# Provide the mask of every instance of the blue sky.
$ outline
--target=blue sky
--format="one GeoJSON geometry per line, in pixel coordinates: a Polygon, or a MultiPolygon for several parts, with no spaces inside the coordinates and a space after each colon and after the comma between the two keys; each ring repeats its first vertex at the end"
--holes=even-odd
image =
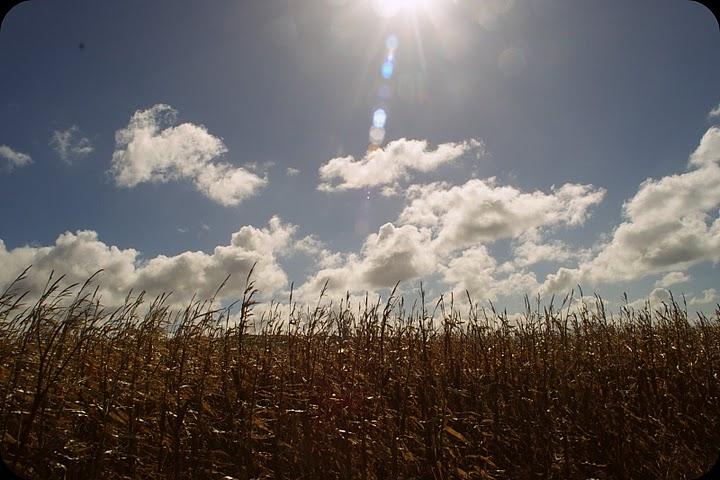
{"type": "Polygon", "coordinates": [[[0,29],[0,194],[1,284],[31,262],[38,278],[54,268],[78,279],[103,266],[109,303],[129,289],[174,290],[183,295],[211,293],[228,272],[239,280],[225,291],[229,299],[239,292],[249,265],[257,260],[261,286],[268,296],[284,296],[291,281],[310,299],[326,279],[334,292],[380,290],[400,279],[410,289],[424,279],[433,292],[472,290],[473,295],[516,308],[523,293],[565,291],[578,283],[617,302],[624,291],[632,298],[663,298],[663,287],[689,295],[695,308],[710,309],[717,300],[720,252],[720,164],[720,116],[711,113],[720,103],[719,28],[708,9],[691,1],[555,2],[548,0],[333,0],[240,2],[56,2],[31,0],[11,10],[0,29]],[[374,110],[385,110],[384,138],[371,147],[368,135],[374,110]],[[391,35],[397,40],[390,79],[381,75],[391,35]]]}

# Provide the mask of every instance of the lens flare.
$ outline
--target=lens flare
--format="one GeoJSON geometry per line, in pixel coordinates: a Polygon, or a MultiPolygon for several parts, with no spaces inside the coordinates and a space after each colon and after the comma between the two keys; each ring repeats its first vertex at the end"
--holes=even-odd
{"type": "MultiPolygon", "coordinates": [[[[392,97],[393,91],[390,80],[394,72],[394,65],[395,51],[398,46],[398,39],[394,34],[390,34],[386,39],[385,43],[387,48],[385,60],[381,67],[381,74],[383,78],[377,92],[380,101],[378,103],[384,106],[386,101],[392,97]]],[[[381,148],[382,144],[385,139],[386,133],[385,127],[387,122],[388,115],[384,107],[376,106],[372,113],[371,124],[368,135],[370,143],[368,147],[368,152],[381,148]]]]}
{"type": "Polygon", "coordinates": [[[369,140],[371,144],[379,146],[383,141],[385,136],[385,132],[384,128],[378,127],[372,127],[369,132],[369,140]]]}
{"type": "Polygon", "coordinates": [[[390,34],[386,40],[386,48],[391,51],[393,51],[398,48],[399,42],[397,36],[394,35],[394,34],[390,34]]]}
{"type": "Polygon", "coordinates": [[[386,79],[390,79],[391,78],[393,74],[394,68],[393,62],[391,60],[387,60],[382,66],[381,71],[382,76],[386,79]]]}
{"type": "Polygon", "coordinates": [[[387,119],[387,115],[384,109],[378,107],[373,114],[373,118],[372,122],[374,127],[380,128],[384,128],[387,119]]]}
{"type": "Polygon", "coordinates": [[[372,0],[372,7],[379,16],[386,18],[390,18],[395,16],[402,11],[404,14],[412,14],[419,9],[429,9],[430,7],[431,0],[372,0]]]}

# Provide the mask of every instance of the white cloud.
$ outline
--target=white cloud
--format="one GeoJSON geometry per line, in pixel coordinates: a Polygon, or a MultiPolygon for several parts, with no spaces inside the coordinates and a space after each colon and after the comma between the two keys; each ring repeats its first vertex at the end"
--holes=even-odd
{"type": "Polygon", "coordinates": [[[232,235],[229,244],[217,246],[211,253],[188,251],[170,256],[160,255],[143,261],[138,251],[131,248],[125,249],[105,244],[94,231],[84,230],[60,235],[53,245],[42,247],[25,246],[8,251],[0,240],[0,262],[4,267],[0,273],[0,286],[10,283],[26,266],[33,265],[26,286],[36,293],[43,287],[51,271],[66,275],[67,282],[83,282],[100,268],[105,269],[100,278],[104,303],[111,305],[119,304],[130,289],[147,291],[151,296],[164,292],[174,291],[171,300],[176,307],[186,304],[195,293],[200,300],[211,297],[227,275],[232,276],[220,294],[222,298],[236,299],[241,298],[247,275],[253,264],[257,264],[253,279],[263,295],[268,296],[285,287],[288,278],[278,262],[278,257],[286,253],[296,230],[295,225],[285,224],[277,217],[273,217],[266,228],[244,226],[232,235]]]}
{"type": "Polygon", "coordinates": [[[391,287],[398,281],[426,279],[438,274],[442,283],[460,294],[466,289],[474,295],[489,299],[537,290],[538,284],[534,274],[522,268],[539,261],[541,255],[550,260],[578,259],[586,255],[586,251],[573,251],[559,241],[541,242],[541,230],[560,225],[578,225],[583,223],[589,214],[590,207],[600,202],[605,192],[590,185],[567,184],[548,193],[538,192],[526,193],[515,188],[498,186],[494,179],[482,180],[473,179],[460,186],[452,186],[443,182],[410,186],[407,192],[407,203],[396,224],[388,223],[367,237],[359,253],[332,254],[326,250],[317,257],[330,260],[298,289],[298,293],[308,299],[313,299],[328,280],[329,293],[343,294],[347,291],[357,293],[391,287]],[[509,261],[498,265],[484,244],[504,238],[522,237],[517,262],[509,261]]]}
{"type": "Polygon", "coordinates": [[[11,172],[14,168],[18,168],[26,166],[32,163],[32,159],[29,155],[16,151],[6,145],[0,145],[0,159],[4,159],[6,162],[6,169],[11,172]]]}
{"type": "Polygon", "coordinates": [[[364,259],[361,275],[365,283],[371,287],[392,287],[396,282],[419,277],[427,275],[434,271],[437,261],[433,252],[427,248],[430,240],[430,231],[426,229],[420,229],[411,225],[396,227],[391,223],[386,223],[379,230],[377,234],[371,234],[366,240],[362,251],[364,259]]]}
{"type": "Polygon", "coordinates": [[[715,118],[720,117],[720,104],[717,105],[719,106],[717,106],[711,110],[708,114],[708,118],[715,118]]]}
{"type": "Polygon", "coordinates": [[[295,176],[299,174],[300,172],[300,170],[296,168],[292,167],[288,167],[286,170],[286,175],[289,176],[295,176]]]}
{"type": "Polygon", "coordinates": [[[464,250],[461,255],[451,260],[447,267],[442,268],[445,283],[453,286],[453,290],[463,298],[463,293],[467,290],[473,298],[495,301],[500,296],[532,294],[539,287],[534,273],[525,271],[511,272],[505,276],[497,275],[502,272],[498,267],[496,260],[490,254],[485,246],[481,245],[464,250]]]}
{"type": "Polygon", "coordinates": [[[655,287],[666,288],[666,289],[674,285],[687,282],[690,280],[690,276],[684,272],[675,271],[666,274],[660,279],[655,282],[655,287]]]}
{"type": "Polygon", "coordinates": [[[113,155],[111,173],[117,186],[131,188],[143,182],[167,182],[172,180],[189,179],[193,181],[197,189],[209,198],[224,206],[236,205],[266,184],[267,180],[245,169],[216,160],[228,151],[221,139],[210,134],[204,126],[188,123],[172,126],[176,120],[177,112],[169,105],[157,104],[149,109],[134,112],[127,127],[116,131],[116,149],[113,155]]]}
{"type": "Polygon", "coordinates": [[[313,258],[316,265],[319,269],[330,268],[338,266],[342,263],[343,255],[338,252],[333,252],[328,248],[326,244],[313,235],[308,235],[296,241],[295,241],[290,249],[291,254],[299,253],[313,258]]]}
{"type": "MultiPolygon", "coordinates": [[[[379,229],[378,234],[373,233],[367,237],[359,254],[335,255],[325,259],[326,268],[322,268],[308,279],[298,290],[298,298],[314,299],[327,280],[329,293],[342,295],[347,291],[355,293],[393,287],[397,281],[403,282],[427,276],[436,271],[438,260],[430,245],[430,231],[426,229],[419,229],[411,225],[397,227],[391,223],[387,223],[379,229]]],[[[325,250],[324,257],[330,253],[325,250]]]]}
{"type": "Polygon", "coordinates": [[[68,283],[82,283],[100,268],[105,270],[103,277],[108,282],[103,282],[104,297],[112,303],[117,303],[122,296],[134,271],[134,264],[139,253],[133,249],[120,249],[114,246],[109,246],[98,240],[97,232],[86,230],[80,230],[74,233],[67,232],[58,236],[54,245],[41,247],[23,246],[8,251],[0,240],[0,262],[4,267],[0,272],[0,285],[4,285],[11,281],[25,268],[32,265],[32,270],[25,285],[35,294],[45,286],[50,273],[54,271],[56,276],[65,275],[68,283]]]}
{"type": "Polygon", "coordinates": [[[392,184],[399,180],[408,178],[413,171],[424,172],[430,172],[442,165],[458,158],[470,150],[476,150],[479,156],[482,151],[482,143],[474,139],[457,143],[447,143],[441,144],[434,150],[429,150],[427,140],[409,140],[403,138],[390,142],[384,147],[367,152],[363,158],[357,159],[351,156],[333,158],[319,168],[321,182],[317,189],[324,191],[338,191],[368,187],[382,186],[392,184]]]}
{"type": "Polygon", "coordinates": [[[429,228],[404,225],[397,227],[389,222],[380,228],[377,234],[372,234],[367,237],[359,254],[331,254],[326,249],[317,257],[326,263],[297,290],[297,298],[310,302],[316,299],[324,284],[328,281],[328,295],[337,297],[346,293],[359,294],[368,291],[373,292],[394,286],[399,280],[406,289],[409,281],[429,280],[432,275],[439,274],[443,284],[453,290],[462,301],[466,289],[473,297],[485,300],[494,300],[501,296],[536,292],[539,285],[534,273],[518,268],[509,261],[499,265],[484,245],[467,248],[454,257],[438,252],[433,243],[432,232],[429,228]]]}
{"type": "MultiPolygon", "coordinates": [[[[671,303],[671,293],[667,289],[658,287],[653,289],[647,298],[639,298],[634,301],[628,303],[628,307],[636,309],[642,309],[648,306],[652,309],[658,309],[662,303],[669,304],[671,303]]],[[[678,301],[677,297],[673,297],[678,301]]]]}
{"type": "Polygon", "coordinates": [[[703,136],[698,147],[690,157],[688,172],[664,177],[658,180],[648,179],[641,184],[637,194],[624,205],[623,212],[626,220],[617,227],[610,241],[602,247],[596,257],[573,269],[561,268],[555,274],[549,275],[543,287],[544,291],[563,291],[578,283],[594,286],[603,283],[634,280],[650,274],[671,271],[682,271],[694,264],[704,261],[720,261],[720,220],[717,216],[717,209],[720,204],[720,128],[712,127],[703,136]]]}
{"type": "Polygon", "coordinates": [[[602,309],[607,311],[612,309],[615,310],[619,307],[619,304],[609,299],[593,295],[575,296],[574,295],[569,298],[567,305],[567,314],[581,314],[585,311],[593,312],[597,312],[602,309]]]}
{"type": "Polygon", "coordinates": [[[513,251],[515,256],[514,260],[517,265],[521,267],[525,267],[542,262],[561,262],[570,260],[577,257],[578,253],[573,251],[566,245],[562,242],[556,240],[545,243],[536,243],[532,241],[523,242],[515,247],[513,251]]]}
{"type": "Polygon", "coordinates": [[[473,179],[460,186],[451,187],[444,183],[436,183],[409,187],[407,195],[410,201],[400,215],[401,223],[429,226],[437,232],[436,244],[441,251],[449,251],[482,242],[491,242],[499,239],[516,237],[531,229],[560,224],[579,225],[585,222],[590,207],[600,202],[604,196],[605,190],[588,185],[566,184],[548,194],[538,191],[527,193],[510,186],[498,186],[494,177],[486,180],[473,179]]]}
{"type": "Polygon", "coordinates": [[[393,185],[388,185],[383,187],[380,192],[382,196],[387,197],[392,197],[399,196],[400,192],[399,191],[400,187],[398,183],[394,183],[393,185]]]}
{"type": "MultiPolygon", "coordinates": [[[[652,309],[658,309],[664,303],[669,305],[673,298],[678,304],[682,305],[683,301],[681,296],[673,294],[671,298],[671,293],[667,288],[658,287],[653,289],[646,299],[641,298],[629,303],[628,306],[637,309],[643,308],[649,304],[652,309]]],[[[692,296],[687,299],[687,304],[694,307],[703,306],[708,306],[714,303],[718,300],[718,293],[715,289],[711,288],[702,291],[701,295],[692,296]]]]}
{"type": "Polygon", "coordinates": [[[253,195],[257,189],[266,184],[266,180],[241,168],[237,168],[225,163],[218,164],[206,164],[203,169],[195,173],[195,184],[198,190],[209,198],[224,206],[232,206],[237,205],[244,199],[253,195]]]}
{"type": "Polygon", "coordinates": [[[513,260],[514,265],[521,267],[527,267],[542,262],[565,262],[573,260],[584,259],[588,258],[591,253],[589,249],[574,249],[563,242],[559,240],[544,240],[539,228],[534,228],[522,234],[519,238],[519,242],[514,245],[513,252],[514,257],[513,260]]]}
{"type": "Polygon", "coordinates": [[[74,125],[65,130],[58,130],[54,131],[51,137],[50,144],[59,155],[61,159],[67,163],[72,163],[73,160],[81,158],[88,155],[95,150],[89,139],[83,136],[77,126],[74,125]]]}
{"type": "Polygon", "coordinates": [[[688,302],[688,304],[693,306],[704,305],[708,305],[717,302],[718,298],[718,293],[716,289],[711,288],[702,291],[702,296],[695,296],[691,298],[688,302]]]}

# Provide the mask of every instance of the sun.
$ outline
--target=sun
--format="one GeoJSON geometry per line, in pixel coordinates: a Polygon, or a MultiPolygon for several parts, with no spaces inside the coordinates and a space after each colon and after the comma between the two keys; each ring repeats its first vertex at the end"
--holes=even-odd
{"type": "Polygon", "coordinates": [[[372,5],[374,9],[381,17],[388,18],[393,17],[399,14],[413,14],[419,10],[428,10],[431,6],[432,0],[372,0],[372,5]]]}

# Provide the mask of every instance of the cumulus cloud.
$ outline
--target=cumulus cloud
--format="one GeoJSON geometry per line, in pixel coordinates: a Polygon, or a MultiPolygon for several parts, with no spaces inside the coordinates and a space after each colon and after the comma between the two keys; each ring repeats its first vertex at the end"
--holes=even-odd
{"type": "Polygon", "coordinates": [[[328,291],[335,294],[343,294],[347,291],[355,293],[393,287],[395,283],[423,277],[432,274],[437,268],[438,260],[430,246],[431,234],[429,230],[409,225],[397,227],[391,223],[387,223],[379,229],[378,234],[373,233],[367,237],[359,254],[354,253],[332,257],[326,268],[322,268],[308,279],[298,290],[299,298],[313,299],[327,281],[328,291]]]}
{"type": "Polygon", "coordinates": [[[326,244],[313,235],[308,235],[294,242],[290,250],[289,254],[301,254],[312,258],[315,264],[319,269],[335,267],[342,263],[343,255],[339,252],[332,252],[326,244]]]}
{"type": "Polygon", "coordinates": [[[0,159],[3,159],[5,162],[5,167],[7,171],[11,171],[15,168],[18,168],[26,166],[32,163],[32,159],[29,155],[16,151],[6,145],[0,145],[0,159]]]}
{"type": "Polygon", "coordinates": [[[411,225],[396,227],[391,223],[387,223],[379,229],[378,234],[371,234],[366,240],[362,251],[364,259],[361,275],[365,283],[374,288],[383,287],[390,287],[399,281],[414,278],[421,277],[430,273],[435,269],[436,258],[433,252],[425,247],[430,241],[430,231],[426,229],[420,229],[411,225]]]}
{"type": "Polygon", "coordinates": [[[658,287],[653,289],[647,298],[639,298],[627,304],[628,307],[636,309],[642,309],[646,307],[653,309],[657,309],[662,303],[669,304],[671,303],[671,292],[665,288],[658,287]]]}
{"type": "Polygon", "coordinates": [[[369,151],[360,159],[350,156],[333,158],[319,168],[321,182],[317,189],[324,191],[338,191],[388,185],[409,177],[412,172],[430,172],[445,164],[458,158],[470,150],[475,150],[479,156],[483,147],[482,143],[473,139],[464,142],[440,144],[435,150],[429,149],[427,141],[402,138],[388,143],[385,147],[369,151]]]}
{"type": "Polygon", "coordinates": [[[8,250],[0,240],[0,262],[4,267],[0,273],[0,286],[7,284],[29,265],[33,265],[26,286],[36,293],[43,287],[51,271],[66,275],[68,282],[83,282],[100,268],[105,269],[100,278],[103,300],[108,305],[119,304],[130,289],[147,292],[152,296],[165,292],[173,292],[171,299],[175,305],[183,306],[196,294],[201,300],[212,296],[228,274],[232,276],[221,292],[223,298],[237,299],[241,297],[249,269],[256,263],[254,279],[262,294],[271,295],[287,285],[287,278],[277,259],[288,251],[297,227],[284,223],[274,216],[266,227],[244,226],[232,234],[229,244],[215,247],[211,253],[188,251],[170,256],[160,255],[143,261],[137,249],[124,249],[104,243],[95,231],[85,230],[64,233],[57,238],[54,245],[39,247],[26,246],[8,250]]]}
{"type": "Polygon", "coordinates": [[[410,187],[407,194],[410,201],[400,215],[401,223],[420,225],[430,227],[438,232],[435,242],[440,249],[448,251],[468,246],[480,242],[489,242],[518,236],[531,229],[561,224],[578,225],[583,224],[589,213],[589,208],[602,200],[606,190],[588,185],[566,184],[559,188],[552,188],[551,193],[536,191],[529,194],[511,186],[498,186],[495,177],[485,180],[473,179],[460,186],[450,186],[444,183],[435,183],[410,187]]]}
{"type": "Polygon", "coordinates": [[[594,286],[604,283],[634,280],[650,274],[684,270],[694,264],[704,261],[720,261],[720,219],[717,215],[717,209],[720,204],[720,128],[712,127],[704,135],[689,160],[689,171],[681,174],[669,175],[658,180],[648,179],[641,184],[637,194],[623,205],[623,214],[626,220],[616,228],[610,241],[603,246],[595,257],[575,268],[561,268],[555,274],[549,275],[543,287],[544,291],[563,291],[578,283],[594,286]]]}
{"type": "Polygon", "coordinates": [[[664,288],[668,288],[674,285],[687,282],[690,280],[690,276],[684,272],[674,271],[676,272],[671,272],[665,275],[660,279],[655,282],[655,287],[664,288]]]}
{"type": "Polygon", "coordinates": [[[486,300],[521,292],[530,293],[537,290],[538,284],[534,274],[524,268],[543,259],[555,261],[581,258],[586,252],[575,251],[558,241],[542,242],[542,231],[561,225],[581,225],[588,216],[590,207],[600,202],[606,192],[591,185],[566,184],[547,193],[537,191],[528,193],[513,187],[499,186],[494,179],[482,180],[473,179],[462,185],[452,186],[443,182],[409,186],[406,196],[406,205],[397,222],[384,224],[378,232],[367,237],[359,253],[331,254],[326,250],[320,257],[330,258],[326,265],[308,279],[298,292],[312,299],[327,281],[331,293],[357,293],[391,287],[398,281],[404,282],[436,276],[445,285],[460,293],[466,290],[486,300]],[[501,239],[521,237],[521,244],[515,248],[519,260],[498,264],[485,245],[501,239]]]}
{"type": "Polygon", "coordinates": [[[131,188],[143,182],[165,182],[184,179],[192,180],[198,190],[213,201],[225,206],[236,205],[266,184],[267,180],[248,170],[217,160],[228,151],[222,140],[210,134],[204,126],[188,123],[172,126],[176,122],[177,112],[169,105],[157,104],[149,109],[136,111],[131,118],[128,126],[115,132],[116,148],[113,154],[111,172],[117,186],[131,188]]]}
{"type": "Polygon", "coordinates": [[[300,170],[296,168],[292,167],[288,167],[286,170],[286,175],[289,176],[295,176],[299,174],[300,172],[300,170]]]}
{"type": "Polygon", "coordinates": [[[503,269],[498,267],[496,259],[492,257],[484,244],[464,250],[461,255],[451,260],[446,267],[442,267],[443,277],[445,283],[453,286],[453,290],[459,293],[468,291],[472,297],[476,297],[493,301],[499,296],[531,294],[538,288],[538,283],[534,273],[526,271],[511,271],[506,276],[502,274],[503,269]]]}
{"type": "Polygon", "coordinates": [[[575,249],[560,240],[544,240],[540,228],[535,228],[527,231],[520,236],[512,251],[514,256],[513,261],[514,265],[521,267],[527,267],[542,262],[553,262],[555,263],[573,261],[586,258],[591,254],[590,249],[575,249]]]}
{"type": "MultiPolygon", "coordinates": [[[[682,305],[683,300],[677,295],[671,294],[670,290],[662,287],[656,287],[651,292],[647,298],[641,298],[629,303],[628,306],[636,309],[643,308],[649,305],[653,310],[658,308],[664,303],[669,305],[674,297],[676,302],[682,305]]],[[[697,307],[708,306],[714,303],[718,300],[718,293],[715,289],[711,288],[702,291],[700,295],[695,295],[688,298],[686,303],[690,306],[697,307]]]]}
{"type": "Polygon", "coordinates": [[[526,241],[516,246],[513,251],[514,255],[514,261],[518,266],[525,267],[542,262],[564,262],[578,257],[581,253],[574,251],[561,241],[555,240],[545,243],[537,243],[533,241],[526,241]]]}
{"type": "Polygon", "coordinates": [[[81,158],[88,155],[95,150],[89,139],[83,136],[77,126],[74,125],[65,130],[58,130],[54,131],[51,137],[50,144],[58,154],[63,161],[69,164],[74,160],[81,158]]]}
{"type": "Polygon", "coordinates": [[[88,230],[81,230],[74,233],[67,232],[58,236],[53,245],[40,247],[26,246],[8,250],[0,240],[0,264],[5,266],[0,272],[0,287],[1,289],[27,267],[32,265],[32,273],[24,285],[35,294],[43,288],[52,271],[56,276],[64,274],[69,283],[82,283],[100,268],[105,270],[104,276],[108,281],[104,282],[104,298],[109,299],[111,303],[116,303],[123,295],[123,290],[128,287],[128,281],[133,275],[135,262],[139,253],[133,249],[121,249],[115,246],[107,245],[99,240],[96,232],[88,230]]]}

